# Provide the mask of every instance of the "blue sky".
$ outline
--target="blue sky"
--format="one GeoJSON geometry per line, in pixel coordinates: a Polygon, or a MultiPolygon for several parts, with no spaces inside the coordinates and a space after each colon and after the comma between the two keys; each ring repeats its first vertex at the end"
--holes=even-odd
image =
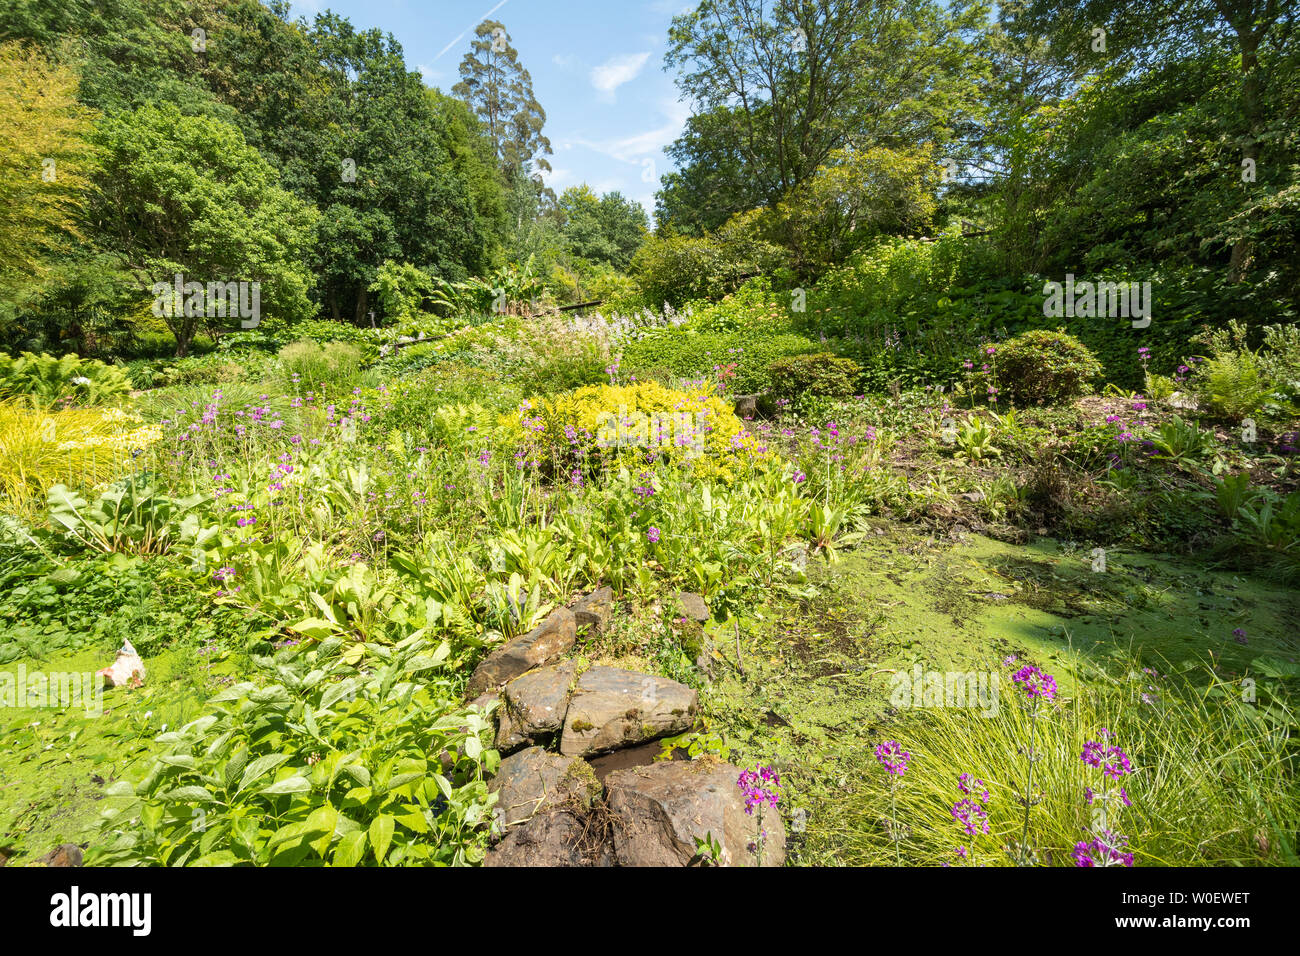
{"type": "Polygon", "coordinates": [[[533,80],[534,92],[548,115],[544,131],[553,145],[551,185],[557,192],[583,181],[600,193],[616,190],[642,203],[651,217],[660,176],[673,167],[662,150],[678,136],[689,113],[662,63],[670,17],[694,5],[686,0],[350,0],[294,0],[291,14],[310,17],[327,7],[361,28],[377,27],[392,34],[402,46],[409,67],[421,71],[427,84],[448,92],[459,79],[458,66],[470,44],[475,26],[485,18],[502,21],[533,80]]]}

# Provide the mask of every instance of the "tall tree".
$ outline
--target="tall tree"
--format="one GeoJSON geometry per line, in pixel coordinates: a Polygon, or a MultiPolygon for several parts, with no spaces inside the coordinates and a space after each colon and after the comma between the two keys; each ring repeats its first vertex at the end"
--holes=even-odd
{"type": "Polygon", "coordinates": [[[709,118],[706,129],[695,129],[678,157],[709,167],[728,169],[734,156],[743,158],[748,176],[757,181],[751,192],[770,204],[810,178],[836,149],[909,148],[923,142],[945,146],[976,101],[969,34],[987,15],[982,5],[957,2],[945,5],[934,0],[704,0],[693,10],[673,18],[665,63],[678,70],[677,86],[709,118]]]}
{"type": "MultiPolygon", "coordinates": [[[[183,115],[174,105],[144,107],[106,119],[94,134],[105,157],[88,219],[105,244],[126,262],[143,291],[180,273],[190,282],[261,283],[261,301],[269,315],[292,320],[310,315],[309,275],[303,263],[316,216],[314,209],[282,188],[275,172],[234,126],[183,115]]],[[[205,317],[184,311],[164,317],[176,338],[178,357],[186,354],[205,317]]]]}
{"type": "Polygon", "coordinates": [[[569,253],[593,263],[606,263],[624,271],[629,267],[633,255],[644,239],[648,226],[647,215],[640,204],[625,198],[616,191],[599,197],[586,184],[567,188],[560,198],[559,206],[565,220],[564,231],[569,253]]]}
{"type": "Polygon", "coordinates": [[[535,97],[529,72],[523,67],[503,25],[499,21],[485,20],[476,27],[474,40],[459,67],[461,81],[453,87],[453,93],[466,102],[478,117],[492,143],[503,175],[508,182],[521,172],[527,175],[552,171],[546,157],[552,153],[551,144],[542,131],[546,120],[545,111],[535,97]]]}
{"type": "MultiPolygon", "coordinates": [[[[1294,4],[1279,0],[1054,0],[1034,0],[1029,4],[1026,18],[1032,26],[1078,57],[1096,49],[1098,35],[1104,39],[1106,52],[1133,70],[1146,70],[1170,60],[1193,59],[1227,42],[1235,51],[1239,72],[1239,122],[1235,131],[1240,143],[1241,166],[1254,172],[1271,160],[1264,155],[1265,144],[1286,139],[1280,116],[1269,115],[1270,90],[1288,59],[1294,64],[1295,27],[1298,14],[1294,4]]],[[[1243,236],[1233,243],[1228,273],[1235,282],[1245,278],[1251,254],[1251,241],[1243,236]]],[[[1282,156],[1271,158],[1276,172],[1284,162],[1282,156]]]]}
{"type": "Polygon", "coordinates": [[[448,126],[449,114],[429,95],[418,74],[407,70],[399,43],[379,30],[358,31],[345,19],[333,14],[319,14],[306,34],[328,74],[327,125],[313,135],[316,154],[315,177],[307,192],[322,211],[314,267],[320,277],[322,302],[333,316],[362,324],[369,310],[369,289],[384,261],[408,262],[437,276],[455,280],[486,270],[491,265],[493,227],[484,221],[482,200],[457,173],[471,157],[453,158],[455,136],[448,126]]]}
{"type": "Polygon", "coordinates": [[[51,63],[40,54],[14,43],[0,44],[0,101],[5,104],[0,113],[0,250],[0,308],[11,307],[37,285],[53,254],[73,237],[94,158],[86,137],[94,115],[75,100],[79,76],[71,69],[51,63]]]}

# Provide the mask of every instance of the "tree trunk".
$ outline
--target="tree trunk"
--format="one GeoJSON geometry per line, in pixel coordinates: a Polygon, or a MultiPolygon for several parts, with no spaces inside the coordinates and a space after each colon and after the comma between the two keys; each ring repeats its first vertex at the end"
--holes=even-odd
{"type": "Polygon", "coordinates": [[[359,289],[354,317],[353,324],[357,326],[362,326],[366,311],[368,299],[368,293],[364,286],[359,289]]]}

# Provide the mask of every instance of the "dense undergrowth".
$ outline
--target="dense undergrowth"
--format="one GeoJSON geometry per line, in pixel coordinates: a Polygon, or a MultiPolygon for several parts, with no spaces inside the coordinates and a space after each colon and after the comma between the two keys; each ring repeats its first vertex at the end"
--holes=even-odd
{"type": "MultiPolygon", "coordinates": [[[[1203,367],[1170,370],[1162,398],[1099,386],[1099,371],[1065,339],[1002,340],[980,340],[940,383],[870,394],[870,367],[791,360],[785,348],[699,355],[693,336],[755,336],[754,328],[795,329],[761,282],[728,304],[634,323],[594,318],[475,323],[422,345],[418,362],[380,343],[296,345],[181,363],[196,373],[95,409],[10,402],[5,413],[38,423],[7,452],[0,660],[10,672],[107,658],[125,638],[160,669],[146,691],[113,690],[95,728],[142,720],[131,695],[154,694],[174,718],[133,734],[128,752],[95,735],[93,752],[66,747],[64,766],[100,781],[102,831],[85,816],[41,826],[11,812],[6,837],[23,857],[42,853],[56,833],[77,833],[101,863],[473,864],[492,840],[490,715],[461,703],[465,676],[484,653],[596,584],[613,585],[621,608],[616,628],[583,656],[664,673],[703,691],[702,745],[782,768],[798,860],[817,863],[1074,862],[1075,843],[1088,841],[1087,764],[1070,755],[1106,727],[1138,767],[1128,787],[1123,830],[1137,865],[1291,861],[1294,842],[1294,638],[1272,623],[1294,613],[1300,502],[1285,384],[1297,357],[1279,332],[1257,353],[1238,340],[1212,340],[1203,367]],[[898,707],[884,675],[912,668],[993,672],[1011,646],[1055,675],[1061,689],[1035,730],[1038,771],[1028,828],[1020,816],[1026,714],[1008,683],[994,718],[965,708],[898,707]],[[935,559],[935,543],[975,536],[1004,550],[984,561],[970,588],[1025,605],[1023,620],[955,610],[968,597],[915,578],[935,559]],[[1123,557],[1151,553],[1249,585],[1253,598],[1198,613],[1185,602],[1207,588],[1159,568],[1146,580],[1123,557]],[[1147,647],[1135,625],[1123,658],[1112,645],[1135,615],[1160,614],[1218,639],[1147,647]],[[957,833],[951,814],[959,773],[982,780],[990,832],[957,833]],[[1234,359],[1266,374],[1249,414],[1223,400],[1234,359]],[[672,589],[701,593],[714,617],[699,633],[669,611],[672,589]],[[892,737],[913,755],[905,774],[885,774],[869,748],[892,737]],[[64,424],[91,415],[113,424],[111,441],[73,436],[64,424]],[[1068,543],[1075,569],[1025,556],[1049,540],[1068,543]],[[707,365],[685,371],[646,343],[666,342],[707,365]],[[43,471],[21,464],[48,452],[39,424],[49,418],[59,447],[43,471]],[[852,582],[863,559],[900,598],[852,582]],[[738,418],[732,396],[773,387],[780,385],[738,418]],[[821,637],[769,626],[793,613],[821,637]],[[810,715],[848,707],[859,719],[827,721],[810,715]],[[863,680],[839,687],[844,667],[863,680]],[[914,591],[929,603],[905,612],[914,591]]],[[[18,710],[0,761],[6,804],[31,797],[32,730],[81,719],[18,710]]],[[[1146,346],[1134,345],[1128,361],[1153,386],[1161,369],[1146,346]]]]}

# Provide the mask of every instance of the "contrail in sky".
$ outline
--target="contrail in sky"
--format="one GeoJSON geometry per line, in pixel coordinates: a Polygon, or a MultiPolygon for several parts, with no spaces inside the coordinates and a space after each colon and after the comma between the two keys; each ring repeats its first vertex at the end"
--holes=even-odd
{"type": "Polygon", "coordinates": [[[471,30],[506,4],[509,0],[502,0],[464,31],[447,44],[434,58],[435,62],[450,49],[455,45],[471,30]]]}

